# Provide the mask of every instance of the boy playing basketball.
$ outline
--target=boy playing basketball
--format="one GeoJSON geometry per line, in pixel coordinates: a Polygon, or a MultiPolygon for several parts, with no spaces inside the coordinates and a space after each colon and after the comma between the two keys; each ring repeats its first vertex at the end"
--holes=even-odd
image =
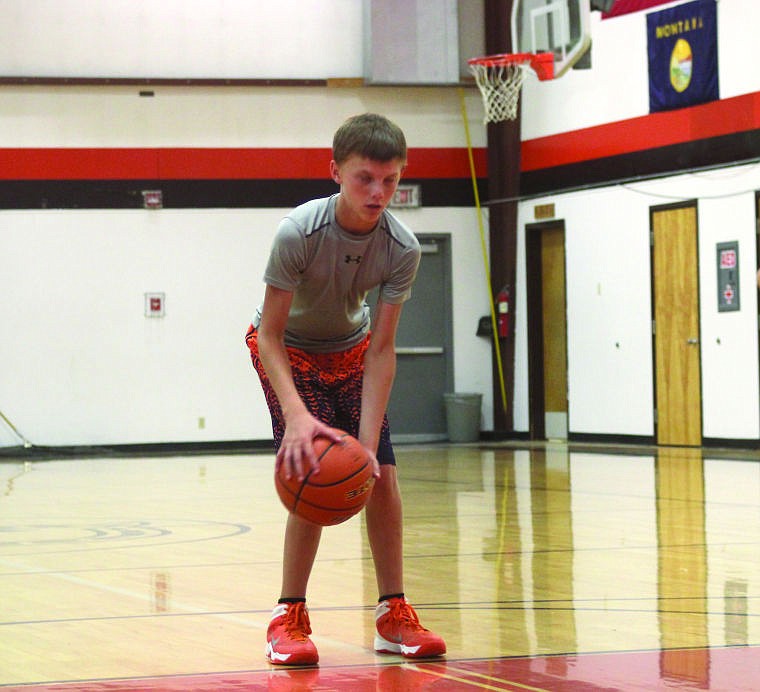
{"type": "MultiPolygon", "coordinates": [[[[380,596],[376,612],[375,651],[415,658],[443,655],[446,650],[444,640],[423,627],[404,596],[402,561],[402,507],[386,411],[395,372],[395,337],[403,302],[409,298],[420,258],[420,245],[409,229],[386,211],[406,165],[406,143],[402,130],[381,115],[367,114],[351,117],[335,132],[330,173],[341,192],[328,198],[313,200],[296,208],[280,223],[265,272],[265,296],[246,338],[272,416],[277,465],[284,465],[287,473],[300,479],[311,469],[319,468],[311,442],[319,434],[336,439],[331,427],[343,429],[359,439],[372,460],[376,482],[366,509],[367,528],[380,596]],[[377,285],[380,291],[370,338],[369,310],[364,297],[377,285]]],[[[273,612],[267,634],[266,657],[274,664],[306,665],[318,662],[318,652],[308,636],[312,631],[305,603],[307,586],[321,536],[321,527],[289,514],[286,526],[281,597],[273,612]]]]}

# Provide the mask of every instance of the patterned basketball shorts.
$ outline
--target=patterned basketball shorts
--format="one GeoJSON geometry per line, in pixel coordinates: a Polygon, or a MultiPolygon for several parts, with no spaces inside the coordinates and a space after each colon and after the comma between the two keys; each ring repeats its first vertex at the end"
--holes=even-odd
{"type": "MultiPolygon", "coordinates": [[[[322,422],[345,431],[354,436],[358,436],[361,408],[363,358],[369,344],[369,336],[363,342],[347,350],[333,353],[309,353],[299,349],[287,347],[294,382],[298,392],[311,414],[322,422]]],[[[257,331],[251,326],[246,335],[246,342],[250,351],[252,363],[260,379],[272,420],[275,449],[279,449],[284,435],[285,423],[279,402],[259,357],[257,331]]],[[[391,443],[387,416],[384,416],[377,453],[378,463],[395,465],[395,456],[391,443]]]]}

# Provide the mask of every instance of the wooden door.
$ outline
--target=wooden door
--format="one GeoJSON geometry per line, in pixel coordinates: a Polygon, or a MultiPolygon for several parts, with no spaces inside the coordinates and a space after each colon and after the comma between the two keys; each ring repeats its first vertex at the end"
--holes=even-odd
{"type": "Polygon", "coordinates": [[[565,229],[562,220],[547,223],[531,224],[526,227],[526,262],[527,280],[526,284],[528,335],[530,429],[531,439],[566,439],[568,432],[567,337],[565,251],[565,229]]]}
{"type": "Polygon", "coordinates": [[[546,438],[566,439],[568,426],[567,352],[564,224],[541,230],[541,270],[542,292],[543,346],[545,429],[546,438]]]}
{"type": "Polygon", "coordinates": [[[651,217],[652,237],[652,255],[656,412],[657,444],[697,446],[702,442],[701,399],[698,259],[697,246],[697,211],[695,203],[685,206],[653,209],[651,217]]]}

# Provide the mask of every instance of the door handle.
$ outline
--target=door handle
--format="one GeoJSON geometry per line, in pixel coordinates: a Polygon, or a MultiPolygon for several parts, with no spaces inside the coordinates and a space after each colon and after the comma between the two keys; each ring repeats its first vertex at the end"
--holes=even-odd
{"type": "Polygon", "coordinates": [[[686,343],[690,345],[696,345],[699,343],[699,339],[697,338],[691,337],[693,338],[687,338],[686,343]]]}
{"type": "Polygon", "coordinates": [[[445,353],[443,347],[396,347],[395,352],[398,355],[436,355],[445,353]]]}

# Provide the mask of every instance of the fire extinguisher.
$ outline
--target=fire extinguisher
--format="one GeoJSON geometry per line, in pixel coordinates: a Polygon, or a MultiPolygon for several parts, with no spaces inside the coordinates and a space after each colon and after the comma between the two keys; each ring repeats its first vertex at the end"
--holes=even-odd
{"type": "Polygon", "coordinates": [[[497,319],[497,328],[499,338],[506,338],[509,333],[509,306],[510,294],[508,286],[504,286],[499,292],[496,297],[497,319]]]}

